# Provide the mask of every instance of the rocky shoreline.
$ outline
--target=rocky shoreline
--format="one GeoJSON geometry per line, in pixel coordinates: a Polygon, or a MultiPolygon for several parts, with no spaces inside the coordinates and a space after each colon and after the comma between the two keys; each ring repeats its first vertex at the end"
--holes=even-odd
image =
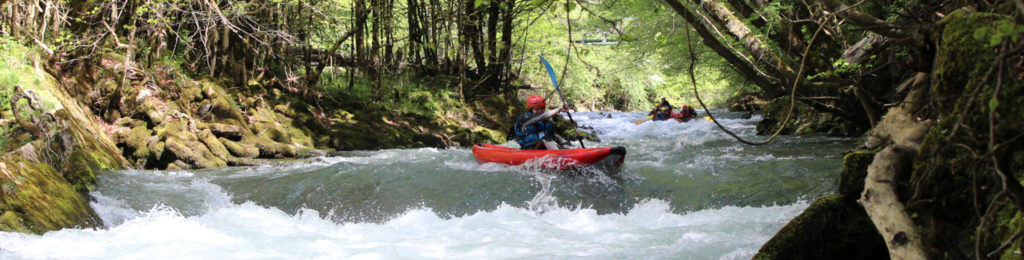
{"type": "Polygon", "coordinates": [[[504,132],[489,128],[503,129],[502,113],[510,110],[514,101],[498,96],[471,104],[478,112],[451,113],[447,116],[430,118],[419,115],[369,109],[336,108],[326,115],[319,107],[303,102],[299,93],[289,93],[278,88],[253,83],[240,86],[212,79],[194,79],[167,66],[144,67],[115,55],[106,56],[71,68],[56,66],[57,62],[27,50],[18,50],[25,53],[22,59],[8,60],[13,70],[26,78],[14,93],[20,100],[11,100],[16,109],[4,111],[2,123],[7,135],[0,160],[0,230],[37,233],[72,227],[97,227],[101,223],[88,204],[88,192],[94,188],[99,171],[130,168],[172,170],[180,170],[263,164],[275,159],[325,156],[335,151],[391,148],[464,146],[485,142],[505,142],[504,132]]]}

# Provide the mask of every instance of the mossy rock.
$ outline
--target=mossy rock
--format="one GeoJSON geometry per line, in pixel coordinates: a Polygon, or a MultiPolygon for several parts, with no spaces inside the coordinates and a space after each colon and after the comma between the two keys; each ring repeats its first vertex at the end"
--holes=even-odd
{"type": "Polygon", "coordinates": [[[296,148],[290,145],[282,143],[260,136],[247,136],[243,138],[242,143],[250,144],[259,149],[259,157],[264,158],[276,158],[295,157],[298,153],[296,148]]]}
{"type": "Polygon", "coordinates": [[[21,157],[8,154],[0,157],[0,221],[0,230],[16,232],[29,232],[39,234],[52,230],[76,227],[97,227],[101,225],[100,219],[88,205],[88,201],[67,182],[56,169],[47,164],[31,162],[21,157]]]}
{"type": "Polygon", "coordinates": [[[189,88],[184,88],[183,93],[181,94],[183,99],[194,102],[198,102],[202,100],[203,100],[203,94],[201,89],[197,87],[193,87],[189,88]]]}
{"type": "Polygon", "coordinates": [[[208,129],[203,129],[198,135],[198,137],[215,156],[223,160],[227,161],[231,155],[227,149],[221,141],[208,129]]]}
{"type": "Polygon", "coordinates": [[[222,137],[218,139],[225,147],[230,153],[230,154],[240,158],[255,158],[260,155],[259,150],[256,146],[251,144],[245,143],[236,142],[222,137]]]}
{"type": "MultiPolygon", "coordinates": [[[[1019,21],[1005,15],[970,11],[961,9],[951,13],[938,23],[934,38],[938,39],[930,96],[932,108],[938,112],[938,125],[930,130],[921,144],[920,152],[914,160],[913,171],[908,181],[898,183],[900,198],[907,201],[907,211],[919,227],[923,245],[929,255],[935,258],[965,259],[984,258],[975,254],[980,250],[984,255],[999,247],[1022,228],[1011,226],[1019,210],[1004,196],[998,196],[1002,186],[991,162],[996,161],[1003,172],[1018,180],[1024,178],[1024,172],[1015,169],[1024,169],[1024,139],[1017,138],[1024,127],[1024,80],[1003,80],[997,89],[997,78],[1009,79],[1019,77],[1019,70],[991,70],[996,64],[999,47],[988,45],[999,24],[1014,24],[1024,26],[1019,21]],[[994,212],[985,220],[987,225],[981,226],[982,220],[975,212],[994,212]],[[991,152],[989,139],[999,146],[991,152]]],[[[1004,256],[1009,252],[1011,260],[1022,257],[1008,250],[996,254],[1004,256]]],[[[1020,248],[1018,239],[1011,247],[1020,248]]]]}
{"type": "Polygon", "coordinates": [[[876,230],[863,208],[853,200],[838,194],[833,194],[819,198],[803,212],[788,223],[766,243],[762,247],[752,259],[887,259],[889,255],[883,238],[876,230]]]}
{"type": "Polygon", "coordinates": [[[145,120],[154,126],[162,124],[166,115],[164,111],[160,110],[157,105],[156,106],[151,99],[146,101],[141,105],[140,110],[141,118],[145,120]]]}
{"type": "Polygon", "coordinates": [[[291,137],[287,131],[279,124],[279,120],[285,120],[284,124],[288,124],[292,121],[286,117],[279,117],[273,110],[263,109],[256,109],[253,113],[255,120],[250,126],[250,131],[257,135],[266,137],[274,141],[288,144],[292,143],[291,137]]]}
{"type": "Polygon", "coordinates": [[[160,163],[156,166],[159,168],[167,167],[175,161],[181,161],[188,165],[187,167],[178,167],[183,169],[204,168],[213,168],[227,166],[227,162],[215,155],[197,136],[197,134],[192,132],[187,122],[180,120],[169,120],[164,124],[157,126],[156,131],[161,141],[154,146],[158,146],[162,143],[163,147],[155,147],[151,148],[151,152],[157,149],[164,151],[160,155],[158,160],[160,163]]]}
{"type": "Polygon", "coordinates": [[[215,136],[219,137],[223,137],[232,140],[240,140],[246,133],[246,129],[240,126],[234,125],[225,124],[217,123],[207,123],[200,127],[209,129],[215,136]]]}
{"type": "Polygon", "coordinates": [[[148,147],[153,138],[153,131],[144,125],[133,127],[121,141],[126,146],[124,156],[129,159],[134,161],[145,160],[152,155],[148,147]]]}
{"type": "Polygon", "coordinates": [[[838,190],[840,194],[847,198],[856,199],[860,197],[863,190],[868,167],[873,161],[875,154],[879,151],[868,151],[860,150],[844,155],[843,168],[840,175],[838,190]]]}
{"type": "Polygon", "coordinates": [[[166,148],[160,161],[180,161],[185,163],[189,166],[179,168],[185,169],[204,168],[214,168],[223,167],[227,165],[226,161],[217,157],[201,142],[189,140],[183,140],[176,138],[168,138],[165,143],[166,148]]]}
{"type": "Polygon", "coordinates": [[[559,134],[565,138],[566,140],[573,141],[580,139],[584,139],[590,141],[596,142],[600,142],[600,140],[597,136],[592,133],[588,132],[580,126],[575,126],[566,118],[559,115],[552,118],[555,128],[561,131],[559,134]]]}

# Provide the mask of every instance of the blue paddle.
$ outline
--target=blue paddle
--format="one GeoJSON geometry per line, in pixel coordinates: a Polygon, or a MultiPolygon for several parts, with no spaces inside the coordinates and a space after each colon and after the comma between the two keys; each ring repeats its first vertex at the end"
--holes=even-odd
{"type": "MultiPolygon", "coordinates": [[[[563,106],[568,107],[566,100],[560,89],[553,69],[546,59],[541,55],[539,55],[541,61],[545,67],[560,98],[563,103],[563,106]]],[[[579,137],[579,131],[576,127],[576,124],[573,119],[570,112],[566,111],[568,117],[574,128],[574,129],[579,137]]],[[[577,138],[582,148],[586,148],[582,142],[582,138],[577,138]]]]}

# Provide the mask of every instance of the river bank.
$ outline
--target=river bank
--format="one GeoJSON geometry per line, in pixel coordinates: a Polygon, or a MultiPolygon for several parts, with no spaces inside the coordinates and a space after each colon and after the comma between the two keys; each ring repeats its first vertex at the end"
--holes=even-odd
{"type": "MultiPolygon", "coordinates": [[[[1024,156],[1019,131],[1022,127],[1024,76],[1020,61],[1024,59],[1020,47],[1007,53],[1005,48],[994,46],[980,32],[993,29],[994,24],[1016,23],[1011,17],[962,9],[953,12],[940,21],[932,34],[937,43],[932,69],[914,73],[896,87],[900,98],[862,138],[857,149],[846,154],[838,192],[818,199],[762,247],[756,259],[824,258],[838,256],[857,258],[891,257],[904,259],[947,258],[955,259],[982,258],[1019,259],[1024,245],[1020,239],[1022,211],[1020,180],[1024,175],[1021,171],[1024,156]]],[[[826,123],[816,128],[834,129],[835,124],[826,123]]],[[[798,113],[797,117],[814,118],[814,114],[798,113]]],[[[786,107],[776,98],[774,107],[786,107]]],[[[776,118],[784,110],[776,109],[776,118]]],[[[1016,47],[1024,43],[1017,38],[1016,47]]]]}
{"type": "Polygon", "coordinates": [[[0,126],[3,142],[0,182],[4,188],[0,198],[0,229],[36,233],[76,226],[96,226],[97,220],[85,194],[94,189],[98,171],[130,168],[173,170],[198,169],[260,164],[267,159],[302,158],[331,154],[335,151],[396,148],[465,146],[481,142],[505,142],[505,132],[491,129],[505,129],[504,112],[514,110],[511,99],[501,95],[467,104],[452,100],[423,100],[421,105],[452,108],[425,114],[411,113],[385,105],[362,107],[329,107],[305,102],[302,93],[254,80],[244,85],[231,85],[230,80],[203,78],[181,72],[177,64],[140,64],[121,55],[110,53],[64,65],[66,61],[5,37],[0,52],[6,67],[0,70],[4,78],[1,94],[12,101],[5,105],[0,126]]]}

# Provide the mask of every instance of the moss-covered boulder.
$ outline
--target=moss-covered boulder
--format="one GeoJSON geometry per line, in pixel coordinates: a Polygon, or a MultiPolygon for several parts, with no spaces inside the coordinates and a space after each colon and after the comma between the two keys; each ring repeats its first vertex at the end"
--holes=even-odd
{"type": "Polygon", "coordinates": [[[832,194],[820,198],[798,216],[785,225],[773,238],[763,245],[754,259],[888,259],[888,252],[882,238],[874,229],[870,220],[864,211],[854,199],[846,198],[839,194],[832,194]]]}
{"type": "Polygon", "coordinates": [[[40,234],[47,231],[75,227],[98,227],[101,222],[84,197],[71,185],[67,182],[57,170],[45,163],[32,162],[21,157],[8,154],[0,157],[0,230],[6,231],[27,232],[40,234]]]}
{"type": "MultiPolygon", "coordinates": [[[[909,216],[912,223],[905,226],[916,234],[887,236],[885,243],[903,251],[910,244],[920,244],[914,250],[936,259],[979,259],[984,258],[1021,259],[1024,242],[1019,236],[1024,228],[1020,198],[1024,192],[1021,183],[1024,173],[1018,170],[1024,168],[1024,139],[1020,138],[1020,129],[1024,129],[1024,83],[1020,69],[996,69],[1024,57],[1019,48],[1010,53],[1004,45],[993,45],[993,37],[1012,38],[991,33],[1015,26],[1023,26],[1019,20],[1003,15],[961,9],[950,13],[936,25],[932,38],[937,40],[930,86],[914,87],[897,109],[908,111],[895,120],[888,116],[872,131],[889,134],[878,138],[874,134],[866,140],[864,150],[847,155],[839,192],[826,200],[817,202],[782,230],[762,248],[757,258],[791,259],[796,258],[809,259],[840,256],[844,258],[878,258],[886,255],[867,255],[845,250],[876,244],[867,240],[860,240],[860,245],[851,242],[859,239],[843,233],[840,240],[822,234],[846,232],[878,232],[873,227],[860,230],[846,230],[859,221],[841,219],[864,210],[854,210],[858,205],[848,203],[849,197],[863,188],[862,168],[881,160],[897,160],[903,163],[890,163],[895,173],[882,179],[869,179],[875,183],[889,184],[898,197],[897,206],[876,207],[883,213],[909,216]],[[917,149],[898,154],[917,154],[900,158],[872,156],[878,149],[900,145],[900,138],[920,141],[920,146],[905,146],[899,149],[917,149]],[[819,254],[816,240],[839,242],[827,246],[836,250],[830,255],[819,254]],[[817,221],[831,224],[824,226],[803,224],[815,216],[826,216],[837,219],[817,221]],[[924,138],[907,133],[922,131],[912,125],[930,125],[924,138]],[[887,119],[912,123],[884,126],[887,119]],[[931,126],[929,119],[935,119],[938,125],[931,126]],[[806,249],[806,253],[778,253],[795,252],[806,249]],[[807,230],[794,235],[794,230],[807,230]]],[[[879,221],[893,221],[878,213],[879,221]]],[[[866,205],[872,200],[860,199],[866,205]]],[[[1018,39],[1017,45],[1024,43],[1024,39],[1018,39]]]]}
{"type": "Polygon", "coordinates": [[[217,139],[223,144],[230,154],[236,157],[243,158],[257,158],[260,154],[260,150],[254,145],[248,143],[244,143],[233,141],[222,137],[217,139]]]}
{"type": "Polygon", "coordinates": [[[209,123],[204,125],[213,134],[219,137],[227,138],[233,140],[240,140],[246,133],[244,128],[240,126],[216,123],[209,123]]]}
{"type": "MultiPolygon", "coordinates": [[[[931,93],[938,115],[938,125],[930,130],[923,141],[909,180],[899,184],[903,188],[900,197],[906,203],[908,212],[919,227],[925,249],[934,258],[966,259],[985,258],[989,253],[1008,259],[1020,259],[1024,241],[1010,238],[1022,231],[1019,205],[1011,198],[1022,195],[1020,184],[1024,174],[1024,139],[1019,138],[1024,127],[1024,83],[1019,70],[998,70],[1000,62],[1011,62],[1012,60],[999,61],[1001,48],[990,44],[992,33],[1001,25],[1023,26],[1018,19],[998,14],[960,10],[949,14],[938,24],[936,62],[931,93]],[[1002,251],[995,250],[1006,244],[1002,251]],[[1003,184],[1004,178],[1011,181],[1003,184]]],[[[1023,57],[1019,50],[1015,53],[1005,53],[1006,57],[1023,57]]]]}
{"type": "Polygon", "coordinates": [[[846,155],[841,173],[838,194],[827,195],[818,199],[799,215],[788,223],[760,249],[754,259],[829,259],[838,257],[845,259],[887,259],[888,252],[881,235],[876,231],[864,209],[856,202],[864,188],[864,179],[867,174],[868,167],[877,151],[861,150],[846,155]]]}

